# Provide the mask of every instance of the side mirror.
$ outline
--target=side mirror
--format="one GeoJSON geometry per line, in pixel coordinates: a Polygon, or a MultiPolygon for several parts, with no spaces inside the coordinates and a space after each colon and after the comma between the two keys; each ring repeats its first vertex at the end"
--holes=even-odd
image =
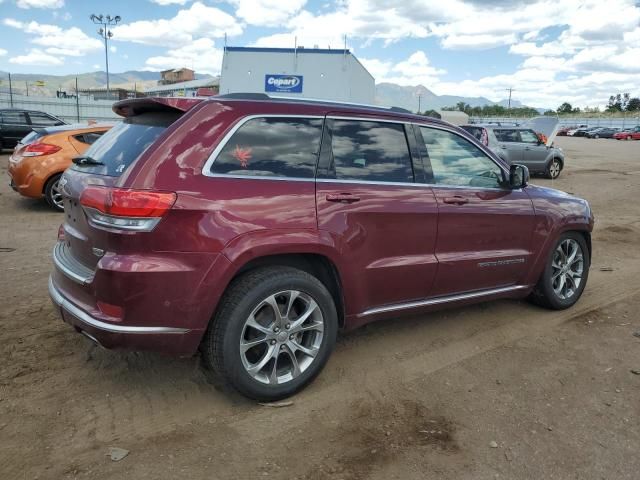
{"type": "Polygon", "coordinates": [[[528,168],[525,165],[514,164],[510,166],[509,184],[512,189],[518,189],[526,187],[528,185],[530,176],[528,168]]]}

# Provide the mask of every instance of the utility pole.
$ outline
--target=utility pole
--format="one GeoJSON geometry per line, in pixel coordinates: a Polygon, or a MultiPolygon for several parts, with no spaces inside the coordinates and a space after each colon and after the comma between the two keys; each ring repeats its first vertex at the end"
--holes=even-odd
{"type": "Polygon", "coordinates": [[[419,93],[418,96],[418,112],[416,113],[420,114],[421,110],[421,98],[422,94],[419,93]]]}
{"type": "Polygon", "coordinates": [[[103,14],[98,15],[92,14],[90,18],[94,24],[101,25],[97,32],[104,40],[105,50],[106,79],[107,97],[108,99],[110,96],[109,75],[108,52],[108,42],[113,36],[113,34],[109,27],[114,26],[121,21],[121,17],[119,16],[112,17],[109,15],[104,16],[103,14]]]}
{"type": "Polygon", "coordinates": [[[508,108],[510,111],[511,105],[511,100],[512,92],[516,89],[511,88],[507,88],[509,89],[505,89],[509,92],[508,103],[508,108]]]}
{"type": "Polygon", "coordinates": [[[9,83],[10,103],[12,109],[14,105],[13,102],[13,98],[12,83],[11,74],[9,71],[8,75],[9,83]]]}

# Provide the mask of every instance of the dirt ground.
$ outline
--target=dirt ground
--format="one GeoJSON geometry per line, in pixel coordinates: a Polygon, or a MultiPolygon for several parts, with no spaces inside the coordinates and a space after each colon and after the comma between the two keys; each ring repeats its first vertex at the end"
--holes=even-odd
{"type": "Polygon", "coordinates": [[[119,479],[210,478],[347,479],[638,479],[640,467],[640,375],[631,372],[640,368],[640,310],[640,143],[565,137],[556,141],[567,152],[567,165],[558,181],[535,178],[532,182],[572,192],[589,200],[596,216],[592,272],[584,296],[574,308],[561,312],[546,311],[523,302],[502,301],[422,316],[380,322],[342,336],[326,369],[310,387],[292,399],[292,406],[277,408],[256,405],[224,387],[209,385],[199,369],[198,359],[176,359],[141,353],[120,353],[97,349],[61,321],[48,300],[47,285],[51,251],[62,217],[40,202],[21,198],[6,185],[6,155],[0,157],[0,353],[0,479],[119,479]],[[115,463],[107,455],[111,446],[131,451],[125,459],[115,463]]]}

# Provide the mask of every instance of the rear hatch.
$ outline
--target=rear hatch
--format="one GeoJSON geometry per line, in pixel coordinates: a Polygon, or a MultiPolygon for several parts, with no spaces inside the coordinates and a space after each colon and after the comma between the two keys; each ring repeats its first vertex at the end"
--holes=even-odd
{"type": "Polygon", "coordinates": [[[165,132],[169,127],[196,103],[185,103],[181,109],[171,104],[171,99],[145,99],[120,102],[114,105],[114,111],[124,116],[124,120],[109,130],[80,156],[75,158],[72,166],[66,170],[61,183],[65,213],[64,240],[55,247],[60,250],[55,259],[62,258],[69,262],[68,269],[77,271],[86,277],[94,270],[104,251],[119,247],[132,248],[136,242],[134,229],[123,227],[121,231],[114,234],[115,229],[101,228],[88,213],[100,214],[96,209],[82,209],[81,200],[87,186],[107,187],[102,189],[93,187],[90,189],[105,195],[97,203],[113,198],[113,188],[121,193],[127,191],[116,188],[120,178],[165,132]]]}

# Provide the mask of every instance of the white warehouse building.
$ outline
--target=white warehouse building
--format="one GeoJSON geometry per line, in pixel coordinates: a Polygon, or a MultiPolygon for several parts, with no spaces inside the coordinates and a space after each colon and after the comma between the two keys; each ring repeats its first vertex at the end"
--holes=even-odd
{"type": "Polygon", "coordinates": [[[265,93],[271,96],[279,96],[329,100],[343,102],[373,104],[375,95],[375,79],[348,49],[284,48],[226,47],[223,58],[220,82],[220,94],[237,93],[265,93]]]}

